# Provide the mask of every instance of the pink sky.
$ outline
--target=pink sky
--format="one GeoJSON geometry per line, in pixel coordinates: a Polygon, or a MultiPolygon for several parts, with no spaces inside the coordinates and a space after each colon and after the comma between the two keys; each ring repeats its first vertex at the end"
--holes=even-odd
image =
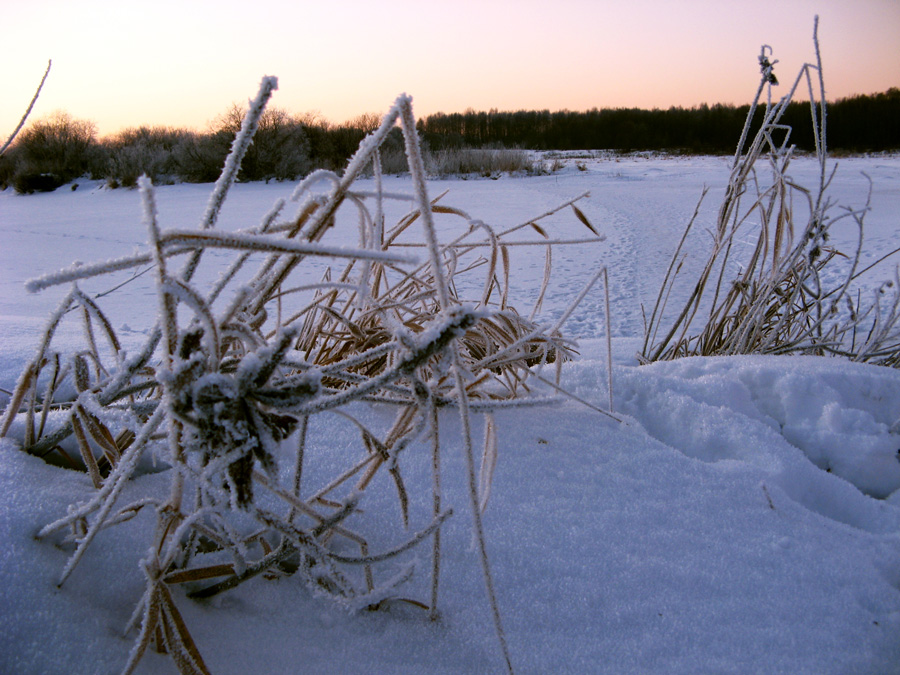
{"type": "Polygon", "coordinates": [[[50,57],[55,62],[33,119],[63,108],[77,118],[93,120],[103,135],[131,125],[154,124],[201,128],[230,105],[253,97],[262,75],[277,75],[281,86],[272,103],[293,112],[317,111],[332,121],[342,121],[364,112],[384,112],[400,92],[412,94],[417,115],[465,110],[568,109],[689,106],[715,102],[746,104],[759,82],[756,58],[763,43],[773,46],[777,74],[783,83],[792,82],[802,62],[813,59],[813,16],[820,15],[820,37],[828,99],[883,91],[900,83],[900,0],[630,0],[435,0],[268,0],[261,2],[166,0],[131,2],[124,0],[33,0],[2,8],[7,65],[1,78],[0,136],[4,137],[16,126],[50,57]]]}

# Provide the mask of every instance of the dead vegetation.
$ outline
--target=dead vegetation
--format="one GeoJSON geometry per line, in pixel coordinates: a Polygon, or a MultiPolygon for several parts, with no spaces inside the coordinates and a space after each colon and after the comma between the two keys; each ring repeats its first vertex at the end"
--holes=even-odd
{"type": "Polygon", "coordinates": [[[267,77],[250,108],[198,229],[163,229],[157,218],[154,188],[146,177],[139,182],[148,237],[147,251],[127,258],[73,267],[30,282],[33,292],[63,283],[72,285],[40,339],[34,360],[24,369],[0,424],[0,435],[14,437],[26,452],[87,470],[97,490],[39,533],[42,539],[67,533],[75,548],[59,582],[70,576],[98,533],[149,509],[157,515],[152,549],[142,563],[147,585],[130,624],[139,633],[124,670],[131,673],[149,646],[169,653],[182,674],[208,672],[177,606],[185,596],[205,599],[257,578],[301,577],[311,589],[351,609],[376,607],[412,575],[411,565],[386,578],[379,565],[428,540],[432,542],[431,597],[412,601],[437,618],[441,552],[440,527],[451,514],[442,500],[440,410],[453,410],[459,416],[473,531],[504,664],[512,669],[493,586],[481,514],[487,503],[498,444],[493,412],[504,407],[545,405],[558,399],[545,394],[539,369],[557,366],[572,356],[574,345],[561,334],[563,319],[550,326],[539,321],[542,299],[552,272],[551,250],[568,242],[550,237],[541,220],[568,208],[592,233],[588,241],[603,241],[574,200],[525,223],[499,231],[429,196],[409,98],[400,97],[379,126],[362,144],[341,175],[319,170],[301,181],[293,195],[297,215],[284,216],[288,204],[279,201],[256,228],[234,233],[216,230],[216,221],[276,80],[267,77]],[[140,352],[126,357],[102,301],[79,290],[78,280],[147,265],[156,276],[158,323],[140,352]],[[323,484],[311,485],[306,476],[309,419],[325,412],[335,413],[358,429],[363,458],[347,457],[342,469],[323,484]],[[348,517],[358,512],[375,475],[387,473],[396,493],[404,544],[372,552],[377,543],[348,525],[348,517]],[[510,268],[517,243],[511,235],[526,229],[538,232],[547,251],[542,293],[526,317],[511,303],[510,268]],[[430,448],[433,468],[430,523],[420,531],[409,533],[409,495],[403,472],[404,450],[430,448]],[[404,134],[414,191],[408,196],[386,194],[381,187],[379,146],[398,121],[404,134]],[[169,492],[137,503],[119,504],[119,497],[145,455],[168,464],[169,492]],[[195,274],[211,249],[227,250],[232,261],[208,289],[197,286],[195,274]],[[362,401],[392,407],[395,419],[385,434],[370,428],[353,412],[362,401]],[[58,349],[53,338],[62,322],[81,322],[85,343],[76,351],[58,349]],[[354,214],[357,223],[354,248],[326,243],[326,233],[346,225],[354,214]],[[459,221],[459,233],[449,242],[439,243],[434,220],[438,216],[459,221]],[[404,199],[410,210],[394,226],[385,224],[386,199],[404,199]],[[471,415],[484,415],[486,431],[480,466],[472,438],[471,415]],[[484,280],[477,298],[460,298],[457,283],[468,276],[484,280]],[[300,273],[312,259],[332,261],[317,282],[300,273]],[[375,191],[357,190],[355,180],[366,171],[374,171],[375,191]],[[419,232],[414,243],[400,235],[419,232]]]}
{"type": "MultiPolygon", "coordinates": [[[[857,361],[900,367],[900,278],[879,286],[870,302],[853,292],[853,282],[875,265],[860,268],[865,216],[870,207],[838,209],[827,193],[835,170],[829,167],[826,140],[826,105],[816,23],[814,38],[816,65],[805,64],[787,94],[773,105],[770,88],[777,83],[769,57],[772,50],[764,46],[759,58],[762,78],[736,151],[724,197],[718,209],[709,256],[692,283],[693,289],[672,320],[665,316],[669,299],[686,259],[681,250],[697,218],[700,206],[687,226],[646,323],[644,343],[639,357],[645,362],[700,355],[769,354],[837,354],[857,361]],[[789,172],[794,150],[790,129],[781,120],[799,87],[805,83],[808,90],[819,172],[818,184],[810,188],[794,182],[789,172]],[[830,230],[841,221],[853,223],[859,232],[856,252],[841,253],[830,242],[830,230]],[[752,137],[750,127],[756,109],[765,103],[764,122],[752,137]],[[743,241],[752,242],[743,258],[738,253],[743,241]],[[768,91],[768,103],[761,99],[768,91]]],[[[874,264],[900,251],[895,249],[874,264]]]]}

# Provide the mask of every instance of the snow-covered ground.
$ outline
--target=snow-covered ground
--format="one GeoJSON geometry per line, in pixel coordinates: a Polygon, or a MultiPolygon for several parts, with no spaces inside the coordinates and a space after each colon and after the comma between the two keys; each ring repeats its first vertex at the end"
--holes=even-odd
{"type": "MultiPolygon", "coordinates": [[[[498,229],[522,223],[585,191],[591,194],[578,205],[607,241],[554,250],[554,278],[545,298],[546,315],[557,317],[601,265],[609,267],[612,314],[614,405],[622,424],[573,401],[549,408],[498,413],[499,457],[485,523],[500,605],[516,671],[532,673],[899,673],[900,661],[900,371],[812,357],[697,358],[638,367],[634,356],[642,338],[642,306],[651,308],[669,260],[704,186],[711,188],[688,248],[699,265],[727,175],[728,157],[580,159],[556,174],[541,177],[429,181],[428,190],[498,229]]],[[[502,669],[471,536],[456,417],[446,416],[445,498],[456,514],[444,525],[445,551],[440,621],[431,623],[416,606],[394,602],[385,611],[347,614],[290,579],[254,581],[205,603],[175,598],[212,673],[477,673],[502,669]]],[[[113,673],[125,664],[134,636],[121,633],[144,586],[138,563],[145,553],[153,517],[147,513],[100,535],[66,585],[55,587],[70,550],[33,535],[91,492],[88,476],[46,465],[2,441],[0,453],[0,673],[113,673]]],[[[24,281],[78,261],[90,262],[129,254],[146,241],[138,193],[82,182],[77,189],[24,197],[0,192],[0,388],[11,390],[62,290],[27,295],[24,281]]],[[[873,185],[863,261],[872,260],[900,244],[900,158],[841,159],[831,194],[840,204],[861,207],[873,185]]],[[[596,288],[567,323],[565,332],[579,340],[581,357],[563,370],[563,387],[597,406],[608,404],[602,289],[596,288]]],[[[149,273],[103,299],[125,348],[138,346],[154,321],[156,301],[149,273]]],[[[252,227],[293,185],[236,185],[219,222],[222,228],[252,227]]],[[[157,189],[160,223],[166,228],[199,224],[211,187],[183,185],[157,189]]],[[[545,254],[538,248],[516,250],[513,304],[530,307],[540,286],[545,254]]],[[[357,431],[314,418],[312,450],[327,464],[330,453],[355,452],[357,431]]],[[[430,458],[422,447],[404,457],[407,483],[429,485],[430,458]]],[[[590,234],[569,210],[541,223],[560,239],[590,234]]],[[[422,600],[428,597],[428,554],[412,551],[420,566],[402,596],[422,600]]],[[[132,482],[122,500],[165,490],[165,474],[147,474],[132,482]]],[[[790,172],[800,184],[814,185],[817,169],[811,160],[797,159],[790,172]]],[[[172,672],[169,657],[147,652],[137,672],[172,672]]],[[[831,234],[837,247],[851,247],[857,233],[849,220],[831,234]]],[[[412,503],[412,531],[430,520],[430,504],[412,503]]],[[[128,275],[81,284],[93,294],[110,289],[128,275]]],[[[395,509],[388,486],[366,508],[395,509]]],[[[410,193],[408,178],[386,178],[385,190],[410,193]]],[[[373,425],[386,424],[385,411],[358,409],[373,425]]],[[[891,265],[865,282],[867,289],[893,275],[891,265]]]]}

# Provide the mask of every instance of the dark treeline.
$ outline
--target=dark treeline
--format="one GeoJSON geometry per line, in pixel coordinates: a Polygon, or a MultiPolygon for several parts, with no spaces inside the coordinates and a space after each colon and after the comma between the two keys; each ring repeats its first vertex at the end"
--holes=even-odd
{"type": "MultiPolygon", "coordinates": [[[[695,108],[643,109],[594,109],[584,112],[558,111],[475,112],[430,115],[419,123],[425,139],[432,149],[451,147],[517,146],[532,149],[577,150],[604,149],[625,151],[640,150],[665,150],[698,153],[733,153],[751,106],[703,105],[695,108]]],[[[831,149],[849,152],[881,151],[900,149],[900,89],[893,88],[882,94],[856,96],[836,101],[828,105],[828,144],[831,149]]],[[[813,141],[809,102],[794,102],[787,109],[783,121],[792,128],[791,142],[803,150],[813,150],[813,141]]],[[[759,108],[754,121],[758,127],[764,111],[759,108]]]]}
{"type": "MultiPolygon", "coordinates": [[[[436,176],[456,172],[473,172],[489,175],[502,171],[528,171],[524,157],[506,157],[475,151],[480,148],[515,148],[531,150],[662,150],[693,153],[733,153],[750,106],[705,105],[688,109],[595,109],[584,112],[559,111],[475,112],[430,115],[417,123],[424,144],[427,163],[436,176]]],[[[111,187],[134,186],[139,175],[148,174],[156,184],[216,181],[245,112],[235,104],[201,132],[160,126],[128,129],[100,139],[92,122],[74,119],[64,112],[30,123],[0,160],[0,188],[11,186],[23,193],[52,189],[83,176],[106,181],[111,187]]],[[[256,136],[242,164],[239,181],[295,180],[320,167],[340,171],[361,140],[381,123],[380,116],[370,112],[343,124],[334,124],[313,115],[294,115],[276,107],[264,111],[256,136]]],[[[900,149],[900,89],[893,88],[884,93],[851,97],[833,102],[828,107],[828,142],[830,150],[854,153],[900,149]]],[[[792,103],[782,121],[793,128],[790,142],[802,150],[813,150],[809,103],[792,103]]],[[[401,131],[395,128],[382,148],[384,171],[397,174],[406,170],[401,131]]],[[[764,111],[759,110],[754,124],[758,127],[764,111]]]]}

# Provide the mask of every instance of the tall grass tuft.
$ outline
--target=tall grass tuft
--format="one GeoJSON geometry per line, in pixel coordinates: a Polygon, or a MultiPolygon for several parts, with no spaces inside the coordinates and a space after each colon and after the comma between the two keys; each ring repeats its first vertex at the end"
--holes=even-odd
{"type": "Polygon", "coordinates": [[[158,220],[155,189],[147,176],[138,179],[148,249],[126,258],[71,267],[28,283],[32,292],[67,283],[72,287],[51,317],[0,421],[0,435],[16,437],[25,451],[87,470],[97,491],[39,532],[42,539],[68,531],[76,546],[60,577],[60,585],[73,573],[98,532],[146,510],[155,512],[157,527],[142,567],[147,584],[129,625],[138,634],[123,672],[132,672],[149,646],[169,653],[182,674],[208,671],[177,606],[187,598],[208,598],[261,578],[298,577],[316,592],[350,609],[377,608],[400,595],[399,587],[414,573],[410,563],[387,575],[381,564],[431,540],[431,593],[425,601],[409,600],[437,618],[442,549],[440,527],[452,513],[442,495],[440,410],[455,411],[461,423],[473,533],[481,562],[487,599],[505,666],[513,670],[492,578],[481,515],[488,502],[499,433],[491,415],[500,408],[547,405],[559,399],[545,394],[539,369],[571,358],[575,346],[561,334],[563,320],[548,325],[539,320],[540,299],[527,317],[513,307],[508,280],[516,231],[533,228],[548,251],[544,287],[551,277],[550,250],[568,242],[551,238],[537,221],[569,207],[594,234],[589,241],[603,241],[572,200],[536,218],[501,232],[428,194],[410,98],[401,95],[340,174],[319,169],[300,182],[292,196],[295,214],[285,215],[288,204],[280,199],[256,227],[230,234],[214,227],[276,82],[266,77],[242,124],[198,228],[166,230],[158,220]],[[142,350],[132,356],[123,355],[112,317],[78,287],[78,280],[149,264],[155,276],[159,320],[142,350]],[[323,482],[309,478],[309,449],[319,443],[309,420],[328,412],[357,431],[362,454],[344,458],[342,467],[323,482]],[[360,511],[375,477],[383,475],[394,488],[403,543],[385,548],[348,523],[360,511]],[[411,196],[387,194],[381,188],[381,145],[399,123],[414,188],[411,196]],[[168,491],[137,503],[119,504],[124,487],[150,453],[170,466],[168,491]],[[411,501],[402,459],[427,439],[433,472],[431,493],[411,501]],[[53,339],[62,321],[80,321],[86,341],[74,354],[57,349],[53,339]],[[364,403],[378,403],[395,411],[388,431],[369,428],[356,411],[364,403]],[[204,289],[195,280],[211,249],[231,255],[229,265],[204,289]],[[474,415],[486,416],[483,461],[478,465],[471,421],[474,415]],[[431,504],[425,528],[409,532],[411,504],[431,504]],[[385,222],[384,202],[401,199],[409,210],[394,226],[385,222]],[[345,229],[349,217],[357,247],[328,244],[330,233],[345,229]],[[460,223],[456,236],[440,243],[435,228],[436,217],[460,223]],[[456,290],[468,276],[483,280],[473,298],[462,298],[456,290]],[[306,266],[328,260],[319,282],[310,282],[306,266]],[[373,171],[375,191],[358,189],[356,178],[373,171]]]}
{"type": "Polygon", "coordinates": [[[464,147],[437,150],[428,154],[428,169],[431,174],[438,177],[453,176],[475,176],[496,178],[502,174],[531,173],[539,172],[535,161],[527,151],[519,148],[478,148],[464,147]]]}
{"type": "Polygon", "coordinates": [[[873,266],[859,269],[865,216],[869,207],[839,210],[826,193],[835,172],[828,165],[824,79],[817,32],[818,16],[813,35],[816,63],[804,64],[786,96],[773,104],[770,89],[776,84],[770,47],[764,46],[759,57],[761,79],[732,162],[729,181],[718,209],[709,256],[695,280],[688,298],[672,320],[667,317],[667,303],[685,260],[681,249],[697,218],[700,206],[687,226],[646,323],[644,343],[639,357],[646,362],[696,355],[768,354],[838,354],[860,361],[900,367],[900,290],[891,283],[881,287],[867,306],[852,294],[852,282],[873,266]],[[795,148],[790,144],[791,128],[782,123],[782,116],[799,88],[805,82],[808,92],[819,174],[816,186],[800,186],[788,175],[795,148]],[[854,223],[860,233],[856,252],[843,254],[829,244],[831,227],[843,220],[854,223]],[[754,135],[750,125],[759,106],[764,106],[764,120],[754,135]],[[738,241],[751,241],[746,258],[736,258],[738,241]],[[828,282],[839,263],[845,266],[837,282],[828,282]]]}

